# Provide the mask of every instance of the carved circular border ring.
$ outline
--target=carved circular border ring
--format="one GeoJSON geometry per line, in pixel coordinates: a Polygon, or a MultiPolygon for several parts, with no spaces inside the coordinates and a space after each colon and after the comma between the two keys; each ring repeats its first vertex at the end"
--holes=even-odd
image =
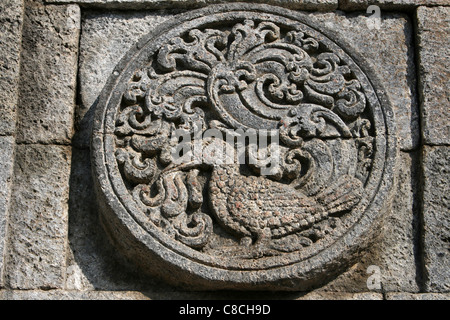
{"type": "Polygon", "coordinates": [[[182,14],[158,26],[135,45],[120,62],[109,79],[101,95],[94,119],[91,150],[97,198],[100,205],[101,219],[106,229],[116,237],[116,245],[127,255],[151,273],[161,275],[176,284],[185,283],[198,288],[277,289],[295,290],[306,289],[341,270],[356,257],[356,253],[366,246],[388,201],[394,173],[394,165],[397,151],[393,113],[392,109],[380,82],[376,78],[375,73],[364,63],[364,59],[356,52],[346,52],[351,46],[338,39],[331,40],[330,31],[319,29],[317,22],[301,13],[267,5],[245,4],[229,4],[212,6],[182,14]],[[376,109],[370,109],[376,125],[376,153],[384,157],[376,156],[370,178],[372,194],[363,199],[366,209],[352,216],[356,221],[347,221],[352,227],[346,230],[344,234],[335,235],[336,241],[309,255],[306,249],[301,254],[293,253],[290,258],[283,256],[282,261],[273,260],[262,262],[236,263],[227,259],[215,259],[183,245],[164,235],[152,225],[135,205],[133,200],[123,184],[114,154],[114,127],[116,110],[127,82],[132,76],[138,66],[144,63],[158,48],[159,43],[163,43],[187,29],[198,27],[200,23],[209,24],[220,19],[227,19],[231,21],[251,15],[260,16],[265,15],[278,21],[298,21],[312,29],[325,42],[347,63],[352,66],[352,70],[364,70],[357,76],[365,78],[378,91],[370,96],[372,88],[364,88],[372,104],[379,105],[376,109]]]}

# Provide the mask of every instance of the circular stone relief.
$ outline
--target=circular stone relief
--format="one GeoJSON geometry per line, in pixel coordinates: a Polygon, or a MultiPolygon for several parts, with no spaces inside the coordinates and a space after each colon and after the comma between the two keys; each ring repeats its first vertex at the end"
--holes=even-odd
{"type": "Polygon", "coordinates": [[[92,158],[96,191],[102,222],[117,248],[145,272],[163,277],[172,283],[198,289],[237,289],[308,290],[344,270],[369,243],[389,199],[396,151],[392,110],[379,84],[357,53],[349,52],[349,47],[308,17],[300,13],[275,7],[251,4],[229,4],[208,7],[182,14],[156,28],[135,45],[114,70],[103,92],[96,110],[92,136],[92,158]]]}

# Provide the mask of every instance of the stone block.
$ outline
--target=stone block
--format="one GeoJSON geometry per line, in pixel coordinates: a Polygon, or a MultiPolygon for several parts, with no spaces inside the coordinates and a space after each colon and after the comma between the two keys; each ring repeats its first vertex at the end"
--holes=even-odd
{"type": "Polygon", "coordinates": [[[371,5],[378,5],[381,9],[392,10],[406,10],[415,8],[413,7],[422,6],[450,5],[450,0],[339,0],[339,9],[346,10],[365,10],[371,5]]]}
{"type": "MultiPolygon", "coordinates": [[[[48,3],[79,3],[80,5],[116,9],[144,9],[189,8],[194,8],[212,4],[222,3],[225,1],[215,0],[177,0],[173,1],[165,0],[44,0],[48,3]]],[[[323,11],[330,10],[335,10],[338,6],[338,0],[293,0],[289,1],[281,0],[255,0],[247,2],[263,3],[287,7],[292,9],[305,10],[319,10],[323,11]]],[[[246,2],[244,1],[230,0],[224,2],[246,2]]]]}
{"type": "Polygon", "coordinates": [[[9,203],[11,194],[11,190],[14,156],[14,137],[6,136],[0,136],[0,287],[3,287],[3,273],[4,265],[3,258],[5,250],[6,242],[8,214],[9,203]]]}
{"type": "MultiPolygon", "coordinates": [[[[73,148],[72,152],[69,197],[68,250],[66,285],[66,289],[71,290],[135,290],[154,287],[154,281],[144,278],[131,266],[117,255],[116,251],[111,245],[100,223],[95,202],[90,163],[89,150],[73,148]]],[[[166,287],[159,284],[155,286],[162,290],[166,287]]]]}
{"type": "MultiPolygon", "coordinates": [[[[361,15],[346,15],[342,13],[313,13],[312,16],[320,21],[330,30],[334,30],[357,51],[367,58],[367,61],[383,81],[385,88],[394,108],[400,140],[400,147],[404,150],[411,150],[417,147],[420,136],[419,129],[419,114],[416,93],[415,67],[413,49],[413,26],[407,15],[395,14],[386,14],[383,19],[379,30],[369,28],[367,16],[361,15]]],[[[107,79],[120,59],[134,43],[148,32],[150,26],[154,26],[173,16],[165,11],[154,13],[122,13],[113,15],[105,13],[88,13],[83,18],[83,31],[81,39],[80,60],[80,91],[81,103],[77,111],[77,132],[74,140],[77,146],[85,148],[89,146],[90,123],[92,122],[92,111],[96,105],[96,101],[107,79]]]]}
{"type": "Polygon", "coordinates": [[[446,293],[415,293],[397,292],[393,292],[391,293],[387,293],[386,296],[386,300],[450,300],[450,294],[446,293]]]}
{"type": "Polygon", "coordinates": [[[450,187],[449,183],[450,179],[450,147],[442,146],[431,147],[425,146],[423,152],[423,157],[422,161],[423,169],[423,240],[425,271],[425,288],[427,292],[450,292],[450,286],[450,187]]]}
{"type": "Polygon", "coordinates": [[[336,292],[313,292],[298,298],[297,300],[383,300],[383,296],[381,293],[369,292],[356,293],[336,292]]]}
{"type": "Polygon", "coordinates": [[[124,54],[129,50],[131,46],[156,25],[161,23],[174,14],[165,12],[142,13],[137,12],[121,13],[104,13],[88,12],[82,16],[82,27],[83,31],[80,41],[80,60],[79,64],[80,94],[80,105],[77,107],[75,124],[76,130],[73,141],[76,146],[80,148],[88,148],[90,143],[90,134],[92,121],[93,111],[96,105],[98,97],[111,73],[124,54]]]}
{"type": "Polygon", "coordinates": [[[0,3],[0,96],[0,135],[9,135],[14,134],[16,122],[16,111],[20,66],[21,41],[22,37],[23,0],[5,0],[0,3]]]}
{"type": "Polygon", "coordinates": [[[326,285],[318,291],[345,292],[363,292],[369,290],[368,283],[369,277],[374,276],[378,278],[380,284],[379,288],[373,287],[373,291],[382,292],[398,291],[419,292],[421,284],[419,242],[419,184],[418,178],[419,172],[419,158],[417,152],[407,153],[402,151],[399,156],[398,169],[395,186],[394,199],[391,207],[384,218],[379,235],[362,259],[348,270],[326,285]]]}
{"type": "Polygon", "coordinates": [[[22,53],[21,77],[19,99],[17,142],[22,143],[56,143],[69,144],[73,129],[73,117],[76,91],[77,58],[80,23],[80,11],[78,5],[58,6],[45,6],[36,2],[27,2],[24,19],[22,53]]]}
{"type": "Polygon", "coordinates": [[[415,68],[413,47],[414,41],[414,32],[412,22],[407,15],[401,14],[383,13],[379,28],[375,28],[371,23],[368,17],[363,14],[345,14],[341,12],[335,13],[315,13],[311,15],[320,20],[327,29],[332,30],[353,49],[365,57],[365,62],[373,69],[383,85],[393,106],[398,133],[399,145],[402,150],[412,150],[418,147],[420,137],[419,120],[419,114],[416,90],[415,68]]]}
{"type": "Polygon", "coordinates": [[[419,239],[419,190],[420,188],[418,179],[419,173],[419,159],[417,153],[401,153],[399,158],[398,175],[396,185],[396,190],[392,208],[387,215],[382,226],[382,240],[376,246],[378,260],[375,264],[380,265],[382,287],[384,291],[396,291],[419,292],[420,273],[419,239]]]}
{"type": "Polygon", "coordinates": [[[5,283],[7,287],[14,289],[40,289],[60,288],[64,286],[66,259],[67,233],[70,162],[71,151],[69,147],[45,145],[16,145],[14,176],[8,225],[8,245],[5,256],[5,283]]]}
{"type": "Polygon", "coordinates": [[[422,124],[422,130],[423,140],[425,144],[438,145],[449,145],[450,141],[450,110],[449,106],[450,96],[449,92],[450,84],[450,57],[449,53],[450,47],[450,7],[419,7],[417,10],[417,43],[419,60],[419,90],[421,102],[422,124]]]}
{"type": "Polygon", "coordinates": [[[148,298],[143,294],[139,292],[127,291],[87,291],[53,290],[0,290],[0,298],[3,293],[3,300],[148,300],[148,298]]]}

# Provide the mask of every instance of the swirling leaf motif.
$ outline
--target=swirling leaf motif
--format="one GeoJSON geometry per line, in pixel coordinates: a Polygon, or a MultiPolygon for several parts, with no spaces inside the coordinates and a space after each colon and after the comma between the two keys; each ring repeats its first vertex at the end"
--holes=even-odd
{"type": "Polygon", "coordinates": [[[280,121],[280,139],[289,146],[297,147],[301,146],[303,142],[303,138],[311,138],[315,137],[324,138],[336,138],[340,137],[345,138],[351,138],[352,136],[350,130],[343,120],[330,110],[319,105],[309,104],[303,104],[296,108],[290,110],[287,116],[280,121]]]}
{"type": "Polygon", "coordinates": [[[221,103],[220,95],[236,92],[239,96],[240,103],[254,114],[269,119],[279,119],[279,109],[285,110],[303,100],[304,95],[301,89],[304,82],[309,76],[309,72],[313,64],[310,55],[300,47],[290,42],[294,38],[290,36],[282,40],[280,28],[273,23],[262,22],[255,26],[254,22],[248,20],[241,24],[237,24],[231,31],[232,42],[226,57],[226,62],[220,62],[209,76],[208,83],[208,95],[214,107],[219,107],[221,103]]]}
{"type": "Polygon", "coordinates": [[[322,53],[317,56],[317,61],[311,71],[310,77],[305,83],[305,89],[309,98],[314,102],[335,111],[342,117],[350,119],[354,119],[363,112],[366,106],[366,102],[365,95],[360,91],[361,87],[359,81],[355,79],[349,80],[345,78],[351,74],[350,68],[346,65],[342,65],[339,57],[333,53],[322,53]]]}
{"type": "MultiPolygon", "coordinates": [[[[186,114],[196,113],[196,106],[208,104],[223,114],[220,95],[236,93],[239,97],[236,101],[256,116],[277,121],[285,114],[278,110],[288,110],[301,104],[312,103],[320,105],[331,110],[344,119],[353,120],[365,110],[366,102],[359,81],[352,75],[348,66],[344,64],[336,54],[329,52],[319,53],[319,41],[299,31],[290,31],[283,37],[279,27],[271,22],[261,22],[256,25],[253,20],[246,20],[233,26],[229,32],[213,29],[193,29],[186,34],[171,40],[160,48],[153,63],[146,71],[140,70],[135,74],[123,98],[129,104],[136,104],[144,98],[145,105],[130,111],[125,109],[120,116],[122,124],[127,123],[123,118],[129,117],[134,129],[120,128],[123,134],[134,133],[139,130],[149,130],[150,123],[156,118],[171,121],[182,121],[188,128],[190,119],[186,114]],[[132,120],[138,117],[140,121],[132,120]]],[[[228,123],[234,127],[239,123],[228,123]]]]}
{"type": "MultiPolygon", "coordinates": [[[[283,36],[279,26],[271,22],[255,22],[251,20],[246,20],[225,31],[213,29],[193,29],[161,46],[148,66],[134,74],[123,97],[123,103],[116,121],[116,134],[123,147],[115,154],[127,180],[139,185],[134,187],[133,197],[153,217],[172,230],[172,234],[181,242],[196,248],[205,245],[212,228],[211,218],[199,210],[203,200],[196,178],[196,173],[190,170],[185,177],[178,174],[159,174],[159,169],[172,163],[168,148],[175,129],[184,129],[192,135],[199,121],[203,130],[208,126],[203,108],[210,107],[221,113],[222,96],[234,97],[239,109],[245,109],[256,116],[273,122],[286,146],[294,149],[285,153],[282,172],[274,172],[273,179],[290,178],[297,187],[307,185],[312,171],[316,171],[311,153],[300,151],[304,139],[320,138],[353,137],[344,121],[353,121],[365,110],[366,102],[360,83],[336,54],[322,51],[319,41],[300,31],[289,31],[283,36]],[[302,165],[309,164],[311,169],[308,175],[299,176],[302,165]],[[156,184],[157,194],[151,196],[150,189],[156,184]],[[188,207],[195,212],[187,215],[188,207]]],[[[238,122],[231,122],[223,118],[232,128],[240,127],[238,122]]]]}

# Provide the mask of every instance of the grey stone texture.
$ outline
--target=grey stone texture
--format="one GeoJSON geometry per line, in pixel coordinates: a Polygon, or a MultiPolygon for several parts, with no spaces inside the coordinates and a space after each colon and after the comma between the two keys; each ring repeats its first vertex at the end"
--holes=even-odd
{"type": "Polygon", "coordinates": [[[45,6],[39,3],[27,1],[24,19],[20,89],[19,98],[18,125],[16,135],[18,143],[50,143],[69,144],[73,131],[73,118],[75,98],[78,44],[80,24],[80,11],[78,5],[58,6],[45,6]]]}
{"type": "Polygon", "coordinates": [[[80,291],[58,290],[30,290],[26,291],[18,290],[0,290],[0,300],[165,300],[169,299],[178,300],[184,300],[188,299],[193,300],[216,299],[222,300],[239,299],[248,299],[252,300],[265,299],[313,300],[383,300],[382,294],[370,292],[358,293],[352,293],[338,292],[301,294],[275,293],[261,293],[255,292],[251,293],[227,292],[191,292],[169,291],[165,292],[131,291],[80,291]]]}
{"type": "Polygon", "coordinates": [[[80,81],[79,88],[80,105],[76,107],[75,122],[76,131],[73,141],[74,145],[80,148],[88,148],[90,143],[90,136],[93,112],[97,103],[98,97],[106,82],[106,81],[116,65],[127,51],[144,35],[155,26],[169,18],[174,12],[170,13],[163,11],[159,12],[141,13],[137,12],[117,13],[97,13],[89,11],[82,16],[82,35],[80,41],[79,76],[80,81]]]}
{"type": "Polygon", "coordinates": [[[43,289],[60,288],[64,287],[66,259],[68,216],[69,177],[70,171],[71,148],[64,146],[40,145],[16,145],[14,176],[8,225],[8,244],[5,256],[5,283],[9,288],[18,289],[43,289]]]}
{"type": "Polygon", "coordinates": [[[399,157],[398,170],[398,174],[396,183],[395,196],[391,209],[386,217],[382,226],[382,239],[375,245],[375,249],[377,258],[373,264],[380,266],[382,287],[384,292],[395,291],[420,292],[422,280],[421,271],[419,268],[421,256],[419,239],[420,233],[419,227],[420,213],[419,202],[420,196],[419,167],[420,165],[418,152],[404,153],[402,152],[399,157]]]}
{"type": "Polygon", "coordinates": [[[137,272],[135,267],[123,259],[109,241],[100,222],[95,199],[92,179],[89,150],[73,148],[72,152],[68,208],[69,212],[68,233],[68,244],[66,276],[66,290],[97,290],[112,291],[143,290],[150,288],[158,288],[171,291],[172,289],[159,282],[152,279],[147,279],[137,272]]]}
{"type": "MultiPolygon", "coordinates": [[[[81,5],[89,7],[89,6],[106,8],[121,9],[154,9],[177,8],[193,8],[213,4],[228,2],[246,2],[233,0],[229,1],[213,0],[177,0],[173,1],[165,0],[44,0],[48,3],[77,3],[81,5]]],[[[307,10],[321,10],[321,11],[337,9],[339,0],[269,0],[246,1],[248,2],[261,3],[284,6],[292,9],[307,10]]]]}
{"type": "MultiPolygon", "coordinates": [[[[413,47],[414,37],[412,23],[407,15],[397,14],[386,14],[379,30],[368,28],[368,17],[360,14],[350,15],[339,13],[324,13],[310,14],[315,18],[322,22],[326,28],[337,31],[352,47],[356,51],[367,57],[368,62],[371,68],[377,71],[378,77],[389,83],[395,84],[385,88],[394,108],[398,130],[398,134],[400,146],[403,150],[411,150],[417,148],[420,137],[418,108],[413,47]]],[[[83,31],[81,39],[80,60],[80,91],[81,103],[77,112],[77,132],[74,141],[78,147],[87,147],[89,143],[87,139],[92,116],[91,110],[95,107],[96,100],[108,76],[130,46],[149,31],[148,26],[159,24],[169,17],[166,12],[151,14],[131,12],[112,16],[108,14],[86,14],[83,18],[83,31]]]]}
{"type": "Polygon", "coordinates": [[[398,166],[399,170],[395,183],[394,200],[380,228],[380,233],[372,246],[368,250],[366,255],[346,272],[318,290],[328,292],[351,291],[362,292],[367,291],[367,280],[373,274],[368,267],[373,266],[379,268],[380,292],[420,292],[422,280],[419,267],[421,258],[419,237],[420,233],[420,214],[419,199],[420,195],[419,174],[419,152],[400,152],[398,166]]]}
{"type": "Polygon", "coordinates": [[[211,4],[234,1],[205,0],[0,0],[0,300],[219,299],[362,300],[450,300],[449,263],[450,240],[449,195],[449,101],[448,90],[450,86],[449,30],[450,0],[259,0],[255,2],[278,5],[296,10],[319,11],[309,14],[350,44],[351,49],[363,55],[386,87],[387,94],[394,105],[400,148],[394,200],[380,228],[380,233],[362,259],[331,281],[312,292],[189,292],[171,287],[157,278],[143,275],[135,265],[123,257],[110,242],[98,215],[91,170],[89,143],[93,113],[100,92],[117,63],[139,38],[178,12],[211,4]],[[381,7],[381,29],[369,29],[367,9],[372,3],[381,7]],[[381,289],[368,289],[369,266],[380,267],[381,289]],[[134,9],[150,9],[144,12],[134,9]]]}
{"type": "MultiPolygon", "coordinates": [[[[68,234],[69,246],[66,282],[66,290],[96,290],[137,290],[146,291],[146,295],[151,299],[181,299],[236,298],[238,293],[219,294],[203,293],[191,294],[173,289],[160,281],[143,276],[133,265],[121,258],[110,244],[99,220],[93,190],[89,154],[89,150],[72,149],[69,207],[69,229],[68,234]],[[155,292],[149,292],[147,288],[154,288],[155,292]]],[[[391,210],[388,215],[388,219],[393,222],[387,225],[375,248],[371,250],[364,260],[357,263],[346,272],[312,294],[283,293],[282,297],[286,299],[376,299],[382,298],[379,293],[367,293],[367,280],[370,275],[365,272],[370,265],[378,265],[381,270],[383,289],[394,291],[418,292],[414,259],[415,223],[414,201],[412,196],[416,194],[415,173],[410,170],[417,170],[416,156],[404,153],[401,157],[402,169],[396,188],[402,192],[400,197],[395,199],[394,206],[399,211],[391,210]],[[381,249],[385,251],[381,257],[376,251],[381,249]],[[387,255],[394,252],[393,256],[387,255]]],[[[259,293],[256,298],[268,299],[277,298],[280,294],[272,295],[259,293]]],[[[51,294],[56,296],[60,294],[65,297],[65,293],[58,291],[51,294]]],[[[89,293],[89,299],[95,297],[95,293],[89,293]]],[[[238,298],[248,298],[243,292],[238,298]]],[[[79,297],[78,293],[73,293],[75,297],[79,297]]]]}
{"type": "Polygon", "coordinates": [[[437,146],[435,147],[425,146],[422,154],[423,176],[423,238],[425,273],[425,287],[427,292],[450,292],[450,287],[450,186],[449,182],[450,176],[450,147],[444,146],[437,146]]]}
{"type": "MultiPolygon", "coordinates": [[[[330,29],[338,30],[356,50],[368,56],[373,68],[384,79],[388,78],[390,83],[397,84],[387,88],[396,108],[396,117],[401,131],[399,135],[402,148],[406,150],[417,148],[419,136],[417,103],[415,93],[413,42],[413,26],[407,15],[387,15],[379,31],[367,29],[367,17],[357,14],[353,15],[326,13],[311,15],[322,22],[330,29]]],[[[134,42],[147,32],[148,25],[164,22],[167,12],[148,15],[144,13],[121,13],[112,15],[94,12],[83,15],[80,60],[80,89],[81,105],[78,110],[77,121],[83,121],[87,124],[91,123],[89,109],[95,107],[96,100],[106,80],[106,76],[111,73],[115,65],[134,42]],[[119,47],[116,43],[123,43],[119,47]],[[103,57],[99,63],[99,56],[103,57]]],[[[399,219],[392,210],[391,220],[392,224],[387,227],[386,238],[381,246],[387,251],[401,248],[396,257],[389,258],[388,252],[374,258],[373,256],[354,268],[361,276],[352,282],[348,280],[335,281],[327,290],[335,289],[367,291],[366,282],[368,276],[365,272],[368,266],[375,263],[383,268],[384,285],[391,291],[403,290],[417,292],[414,237],[413,223],[416,218],[412,211],[415,178],[410,173],[413,160],[405,153],[404,174],[405,184],[401,185],[405,196],[397,198],[397,205],[402,214],[399,219]],[[404,234],[397,235],[396,231],[401,230],[404,234]],[[342,283],[353,283],[346,287],[342,283]]],[[[77,135],[84,140],[79,145],[85,148],[89,145],[84,131],[77,135]]],[[[74,265],[74,272],[82,270],[74,265]]]]}
{"type": "Polygon", "coordinates": [[[347,14],[338,11],[337,13],[310,14],[322,22],[325,27],[335,32],[351,46],[352,50],[360,53],[366,58],[365,62],[376,72],[376,76],[386,84],[385,89],[394,109],[398,132],[399,145],[402,150],[411,150],[418,147],[420,136],[418,102],[416,90],[414,44],[414,31],[411,19],[405,14],[384,13],[379,29],[371,28],[369,19],[363,13],[347,14]]]}
{"type": "Polygon", "coordinates": [[[339,9],[346,10],[365,10],[371,5],[378,5],[381,9],[392,10],[412,9],[418,6],[429,6],[446,5],[450,5],[450,0],[339,0],[339,9]]]}
{"type": "Polygon", "coordinates": [[[450,300],[450,294],[446,293],[415,293],[398,292],[396,293],[387,293],[386,296],[386,300],[450,300]]]}
{"type": "Polygon", "coordinates": [[[11,193],[11,187],[13,176],[14,148],[15,144],[14,141],[14,137],[8,136],[0,136],[0,287],[3,287],[3,275],[4,263],[3,259],[6,245],[8,211],[11,193]]]}
{"type": "Polygon", "coordinates": [[[416,12],[417,26],[417,47],[419,59],[419,89],[421,101],[422,127],[423,142],[426,144],[437,145],[449,145],[450,141],[450,110],[449,106],[450,96],[449,92],[450,84],[450,56],[449,52],[450,42],[450,7],[419,7],[416,12]]]}
{"type": "MultiPolygon", "coordinates": [[[[390,192],[397,153],[391,107],[387,102],[379,81],[366,69],[366,78],[341,48],[352,54],[347,39],[335,40],[340,46],[323,36],[322,32],[334,38],[320,19],[273,7],[238,4],[194,11],[182,15],[152,32],[130,51],[109,79],[96,109],[91,150],[95,188],[102,219],[118,250],[146,271],[191,289],[309,290],[346,266],[367,246],[378,226],[376,222],[392,199],[390,192]],[[183,127],[190,130],[196,116],[207,125],[217,125],[230,130],[241,128],[267,129],[280,128],[283,145],[278,177],[263,177],[248,165],[212,165],[206,162],[178,164],[164,154],[171,128],[183,127]],[[295,96],[276,95],[273,88],[263,92],[258,86],[268,79],[285,79],[293,66],[289,61],[296,61],[295,75],[290,75],[284,86],[296,85],[300,92],[295,96]],[[282,162],[292,150],[310,158],[302,184],[287,171],[301,168],[282,162]],[[325,96],[332,101],[351,84],[355,99],[345,107],[339,99],[334,110],[323,108],[325,96]],[[375,153],[357,155],[357,141],[377,149],[375,153]],[[316,128],[317,122],[308,122],[316,110],[323,114],[323,129],[316,128]],[[308,37],[312,47],[302,49],[296,37],[308,37]],[[363,117],[370,119],[371,131],[359,130],[363,117]],[[322,69],[322,65],[331,66],[327,58],[340,61],[339,67],[322,69]],[[255,65],[241,77],[241,65],[248,62],[255,65]],[[303,145],[294,143],[304,129],[306,138],[303,145]],[[193,97],[204,104],[201,109],[191,104],[193,97]],[[146,160],[138,168],[130,157],[146,160]],[[370,162],[360,173],[361,160],[370,162]],[[153,196],[148,195],[151,186],[159,191],[153,196]],[[197,29],[204,25],[213,23],[212,29],[197,29]],[[318,150],[324,150],[330,155],[317,156],[318,150]],[[260,15],[267,15],[267,21],[259,22],[260,15]],[[138,125],[135,121],[136,112],[140,113],[138,125]],[[190,207],[200,209],[187,214],[190,207]],[[317,30],[310,29],[305,25],[315,25],[317,30]],[[349,127],[358,132],[351,135],[349,127]],[[152,100],[147,100],[147,89],[152,100]],[[154,59],[150,65],[145,59],[154,59]],[[184,37],[188,32],[193,38],[184,37]]],[[[354,54],[362,69],[366,66],[360,55],[354,54]]]]}
{"type": "Polygon", "coordinates": [[[5,0],[0,3],[0,135],[11,135],[15,132],[16,120],[16,110],[19,78],[20,74],[20,59],[22,34],[23,0],[5,0]]]}
{"type": "Polygon", "coordinates": [[[149,300],[142,292],[124,291],[87,291],[53,290],[0,290],[0,300],[48,300],[46,301],[55,300],[149,300]]]}

